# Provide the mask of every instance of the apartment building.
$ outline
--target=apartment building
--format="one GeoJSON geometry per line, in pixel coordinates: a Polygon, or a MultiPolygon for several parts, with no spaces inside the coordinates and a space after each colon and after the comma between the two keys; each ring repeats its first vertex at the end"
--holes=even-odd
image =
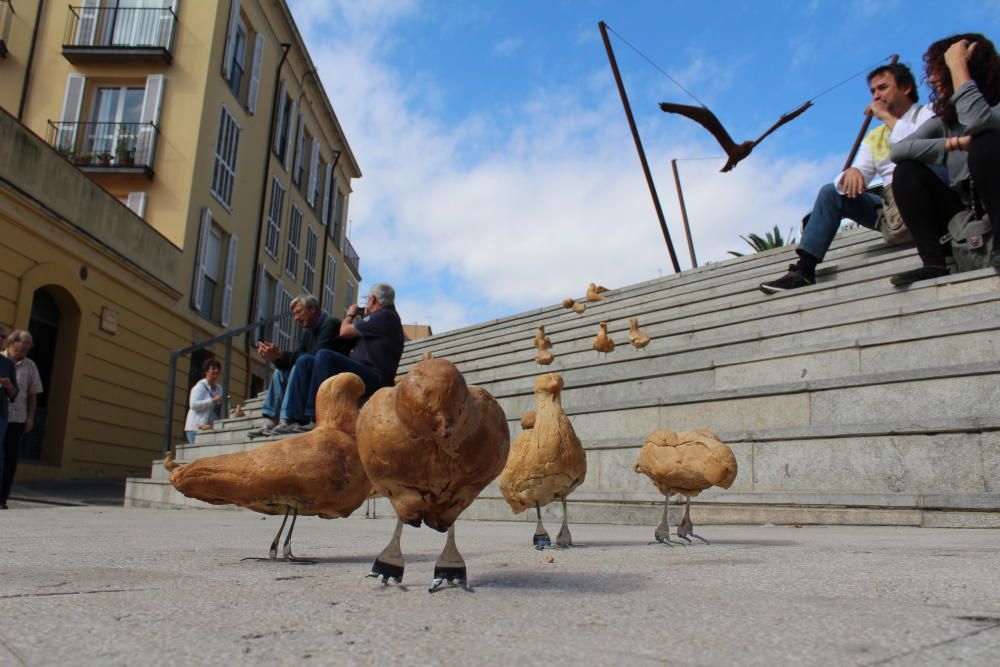
{"type": "MultiPolygon", "coordinates": [[[[81,308],[80,332],[67,332],[60,322],[58,335],[82,344],[80,378],[65,390],[67,407],[89,400],[102,417],[85,426],[69,422],[70,410],[47,414],[45,434],[33,445],[19,478],[123,476],[142,468],[160,450],[167,391],[167,353],[285,311],[296,294],[315,294],[327,311],[338,315],[357,298],[360,260],[345,232],[352,180],[362,173],[284,0],[79,0],[68,5],[44,0],[0,0],[0,108],[48,145],[39,156],[56,174],[67,168],[100,187],[116,207],[117,225],[78,219],[104,207],[73,207],[79,184],[63,195],[42,184],[10,183],[8,188],[48,193],[65,226],[87,229],[104,246],[125,250],[96,260],[110,276],[118,265],[142,268],[159,261],[160,296],[91,293],[92,314],[81,308]],[[112,310],[117,314],[117,328],[136,335],[105,339],[101,317],[112,310]]],[[[18,232],[0,245],[15,261],[0,263],[0,325],[37,328],[52,295],[68,288],[57,281],[25,293],[25,272],[38,265],[63,264],[72,277],[80,262],[67,257],[60,234],[43,238],[16,207],[0,213],[19,220],[18,232]]],[[[174,431],[179,438],[190,384],[207,354],[232,360],[226,388],[235,403],[263,387],[267,371],[252,349],[257,333],[217,343],[183,360],[174,377],[174,431]]],[[[260,334],[287,347],[295,342],[294,324],[287,317],[260,334]]],[[[58,367],[50,357],[58,347],[35,352],[49,369],[58,367]]],[[[32,214],[48,215],[43,200],[32,214]]]]}

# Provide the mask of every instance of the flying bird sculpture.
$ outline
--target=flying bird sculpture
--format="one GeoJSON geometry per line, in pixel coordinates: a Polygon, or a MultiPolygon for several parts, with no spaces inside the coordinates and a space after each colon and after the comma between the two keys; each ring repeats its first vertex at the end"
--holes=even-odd
{"type": "Polygon", "coordinates": [[[714,113],[706,107],[685,105],[664,102],[659,105],[664,112],[682,115],[700,124],[712,134],[727,154],[728,160],[721,171],[727,172],[734,168],[736,164],[748,156],[756,145],[781,126],[789,122],[803,113],[812,105],[812,101],[807,101],[795,110],[781,116],[777,122],[755,140],[751,141],[745,141],[739,144],[735,143],[714,113]]]}

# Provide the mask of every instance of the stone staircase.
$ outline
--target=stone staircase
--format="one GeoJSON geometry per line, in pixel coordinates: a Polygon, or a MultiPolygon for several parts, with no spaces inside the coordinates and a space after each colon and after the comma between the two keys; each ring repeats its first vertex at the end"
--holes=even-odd
{"type": "MultiPolygon", "coordinates": [[[[781,274],[795,257],[789,248],[754,254],[612,291],[581,316],[555,305],[460,329],[408,344],[400,368],[401,375],[427,351],[458,364],[469,383],[484,387],[499,399],[516,437],[521,412],[534,408],[533,379],[541,372],[560,372],[564,379],[563,404],[588,452],[588,479],[571,497],[571,516],[578,521],[656,524],[663,496],[631,468],[647,433],[657,428],[714,430],[735,451],[741,470],[730,491],[711,490],[696,498],[694,521],[705,523],[801,523],[1000,527],[1000,278],[993,269],[964,273],[899,289],[890,286],[888,276],[918,263],[912,247],[887,247],[870,231],[841,232],[821,268],[817,286],[766,297],[756,285],[781,274]],[[552,340],[555,362],[545,369],[534,364],[532,337],[541,323],[552,340]],[[627,345],[628,318],[634,315],[654,341],[641,353],[627,345]],[[600,358],[590,346],[601,320],[619,348],[600,358]]],[[[259,422],[259,399],[247,403],[247,418],[224,420],[192,446],[178,447],[179,461],[251,447],[244,434],[259,422]]],[[[208,506],[175,493],[156,462],[151,480],[129,479],[126,491],[127,506],[208,506]]],[[[485,519],[513,519],[494,483],[462,517],[485,519]]],[[[380,498],[378,512],[392,511],[380,498]]]]}

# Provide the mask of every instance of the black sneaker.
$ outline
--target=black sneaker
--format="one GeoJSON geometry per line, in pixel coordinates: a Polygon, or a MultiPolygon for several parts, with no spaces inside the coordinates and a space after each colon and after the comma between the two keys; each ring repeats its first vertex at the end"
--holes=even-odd
{"type": "Polygon", "coordinates": [[[891,284],[895,286],[906,286],[914,282],[942,277],[949,275],[947,268],[934,266],[923,266],[919,268],[893,275],[890,279],[891,284]]]}
{"type": "Polygon", "coordinates": [[[808,286],[815,284],[815,280],[809,278],[803,274],[797,265],[794,264],[789,266],[788,272],[783,276],[777,280],[761,283],[759,289],[766,294],[770,294],[808,286]]]}

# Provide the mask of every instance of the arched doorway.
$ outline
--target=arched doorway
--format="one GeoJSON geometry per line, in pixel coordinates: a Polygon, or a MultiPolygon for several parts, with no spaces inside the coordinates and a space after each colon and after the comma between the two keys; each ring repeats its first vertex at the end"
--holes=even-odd
{"type": "Polygon", "coordinates": [[[66,427],[66,418],[71,392],[71,386],[80,320],[80,309],[68,291],[56,285],[46,285],[34,291],[28,329],[33,336],[34,346],[28,355],[37,365],[43,385],[43,393],[39,395],[33,432],[25,435],[21,449],[21,460],[27,462],[61,463],[66,427]]]}

